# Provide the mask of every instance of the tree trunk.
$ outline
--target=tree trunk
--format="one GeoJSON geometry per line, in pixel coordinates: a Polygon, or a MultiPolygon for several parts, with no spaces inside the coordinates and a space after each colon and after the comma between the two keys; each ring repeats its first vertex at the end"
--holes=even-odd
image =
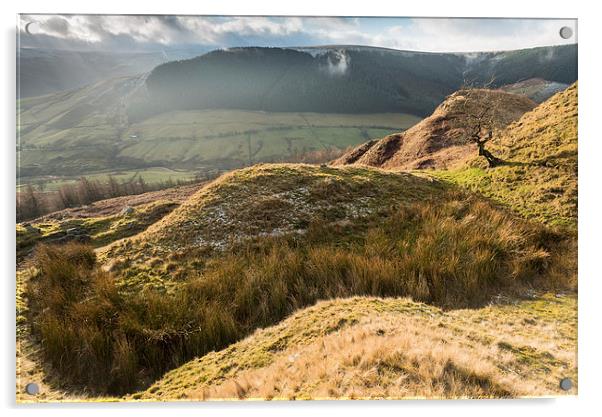
{"type": "Polygon", "coordinates": [[[504,162],[500,159],[491,154],[489,151],[484,148],[484,144],[479,144],[479,155],[485,157],[489,165],[489,167],[495,167],[500,165],[504,162]]]}

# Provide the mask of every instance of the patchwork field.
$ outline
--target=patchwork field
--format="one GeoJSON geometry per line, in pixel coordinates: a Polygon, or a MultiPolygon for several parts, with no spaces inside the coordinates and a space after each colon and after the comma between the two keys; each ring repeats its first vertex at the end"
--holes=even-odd
{"type": "MultiPolygon", "coordinates": [[[[103,81],[80,89],[20,100],[17,105],[19,142],[17,152],[21,183],[39,182],[46,177],[61,175],[66,181],[73,177],[134,171],[158,167],[187,171],[227,170],[256,163],[295,160],[309,152],[345,149],[373,138],[404,130],[419,121],[420,117],[396,113],[363,114],[275,113],[257,111],[215,110],[173,111],[139,119],[129,114],[129,105],[145,95],[144,79],[140,77],[124,77],[103,81]]],[[[152,181],[152,174],[146,176],[152,181]]]]}

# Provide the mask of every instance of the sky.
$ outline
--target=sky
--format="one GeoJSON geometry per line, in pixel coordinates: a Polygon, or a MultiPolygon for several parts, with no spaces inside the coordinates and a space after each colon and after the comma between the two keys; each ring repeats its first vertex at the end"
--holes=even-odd
{"type": "Polygon", "coordinates": [[[482,19],[444,18],[300,17],[170,16],[101,15],[20,15],[18,23],[19,42],[22,47],[37,47],[76,50],[92,50],[136,52],[194,47],[221,48],[244,46],[277,46],[282,47],[328,45],[338,44],[375,46],[405,50],[436,52],[466,52],[508,50],[577,42],[576,20],[544,19],[482,19]],[[569,39],[562,39],[558,33],[563,25],[573,29],[573,36],[569,39]]]}

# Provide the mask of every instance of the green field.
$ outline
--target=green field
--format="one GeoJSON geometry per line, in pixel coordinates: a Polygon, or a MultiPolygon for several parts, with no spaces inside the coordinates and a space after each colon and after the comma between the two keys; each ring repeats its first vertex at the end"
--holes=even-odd
{"type": "Polygon", "coordinates": [[[121,182],[140,175],[149,183],[168,180],[188,179],[198,172],[204,173],[227,170],[260,162],[293,161],[301,155],[317,151],[343,150],[369,140],[407,129],[419,121],[419,117],[397,113],[352,114],[296,113],[229,110],[199,110],[166,112],[138,121],[129,119],[129,105],[144,94],[144,87],[140,77],[122,77],[104,81],[75,90],[24,99],[17,101],[18,131],[17,164],[20,184],[48,182],[46,190],[56,189],[66,182],[72,182],[83,176],[101,180],[112,174],[121,182]]]}
{"type": "Polygon", "coordinates": [[[290,155],[327,148],[343,149],[393,132],[406,129],[420,120],[414,116],[389,113],[360,115],[303,113],[275,113],[227,110],[211,110],[207,111],[185,111],[165,113],[129,127],[122,139],[127,143],[119,155],[143,160],[147,162],[166,161],[174,162],[207,161],[223,159],[235,160],[247,163],[285,159],[290,155]]]}
{"type": "Polygon", "coordinates": [[[195,172],[227,170],[260,162],[288,161],[310,152],[326,150],[342,150],[369,140],[404,130],[418,122],[420,118],[411,115],[391,113],[363,114],[283,113],[231,110],[201,110],[166,112],[137,122],[129,121],[127,111],[128,99],[138,93],[135,80],[124,78],[104,82],[78,90],[21,100],[17,103],[19,144],[17,151],[20,183],[35,183],[43,179],[52,179],[48,189],[56,188],[66,181],[72,181],[82,176],[101,177],[113,172],[122,181],[140,172],[145,181],[152,182],[171,179],[187,179],[195,172]],[[170,168],[165,172],[154,167],[170,168]]]}
{"type": "MultiPolygon", "coordinates": [[[[131,170],[95,173],[86,175],[88,179],[105,183],[108,182],[109,176],[113,176],[119,183],[124,183],[138,181],[141,177],[145,183],[151,184],[170,180],[176,182],[181,180],[186,181],[194,179],[194,172],[186,170],[174,170],[167,168],[157,167],[137,170],[131,170]]],[[[43,191],[57,191],[61,186],[78,182],[80,177],[39,177],[35,178],[25,178],[17,184],[17,190],[31,184],[36,187],[43,183],[43,191]]]]}

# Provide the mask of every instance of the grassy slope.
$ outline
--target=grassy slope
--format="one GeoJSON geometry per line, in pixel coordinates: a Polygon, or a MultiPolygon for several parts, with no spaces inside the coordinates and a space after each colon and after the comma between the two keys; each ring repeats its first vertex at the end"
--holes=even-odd
{"type": "Polygon", "coordinates": [[[31,225],[27,227],[17,223],[16,230],[16,237],[17,259],[20,260],[32,251],[35,245],[42,242],[47,243],[59,243],[71,230],[76,229],[78,233],[88,236],[91,244],[95,247],[104,246],[116,240],[139,233],[178,206],[178,204],[171,201],[158,200],[152,203],[137,207],[131,214],[119,214],[81,219],[52,220],[29,223],[31,225]]]}
{"type": "Polygon", "coordinates": [[[434,176],[453,182],[485,195],[503,204],[525,217],[539,220],[547,224],[563,226],[576,230],[577,222],[577,83],[562,92],[557,94],[506,128],[492,144],[492,151],[510,163],[493,169],[483,169],[476,160],[473,166],[451,171],[434,172],[434,176]]]}
{"type": "Polygon", "coordinates": [[[276,326],[256,331],[253,335],[218,352],[210,353],[168,373],[147,390],[133,395],[130,399],[155,400],[244,399],[260,398],[269,399],[310,399],[440,397],[469,397],[563,395],[557,384],[560,377],[571,377],[576,382],[576,298],[572,296],[556,296],[548,294],[532,301],[524,300],[512,305],[494,305],[475,310],[444,311],[431,306],[402,299],[355,298],[320,302],[314,306],[298,312],[276,326]]]}
{"type": "Polygon", "coordinates": [[[442,192],[442,185],[437,182],[404,173],[391,173],[369,168],[322,168],[310,165],[292,164],[267,164],[235,171],[221,177],[191,197],[183,206],[151,227],[144,233],[110,247],[101,256],[112,260],[126,260],[124,270],[132,284],[152,281],[148,277],[171,280],[176,275],[170,265],[177,263],[180,271],[190,267],[180,254],[188,253],[193,259],[195,255],[223,250],[233,243],[256,237],[276,237],[291,233],[303,234],[311,223],[319,222],[334,223],[362,223],[364,219],[395,204],[408,203],[426,199],[442,192]]]}
{"type": "MultiPolygon", "coordinates": [[[[423,394],[436,397],[457,396],[521,396],[558,394],[558,377],[570,376],[575,380],[576,309],[574,296],[558,298],[549,295],[516,304],[447,312],[405,300],[376,301],[365,298],[331,302],[301,311],[277,326],[262,331],[223,350],[203,356],[171,372],[144,393],[134,394],[133,398],[154,399],[233,397],[244,398],[405,397],[423,394]],[[276,381],[273,371],[289,376],[276,381]],[[331,352],[328,362],[321,359],[325,352],[331,352]],[[342,381],[335,369],[344,370],[342,381]],[[479,358],[470,365],[466,358],[479,358]],[[344,352],[338,356],[333,352],[340,349],[344,352]]],[[[276,238],[283,234],[304,236],[308,223],[321,222],[328,246],[343,248],[361,235],[363,225],[382,221],[383,207],[419,203],[428,206],[428,212],[440,211],[433,203],[445,195],[449,186],[411,175],[364,168],[323,168],[301,165],[265,165],[234,172],[221,178],[195,195],[184,205],[140,235],[113,246],[103,252],[107,259],[117,257],[124,264],[112,265],[119,278],[134,290],[150,282],[159,288],[168,288],[199,268],[184,254],[212,258],[234,243],[231,238],[237,236],[260,240],[276,238]],[[344,233],[332,233],[332,226],[344,229],[344,233]],[[172,269],[174,263],[183,269],[179,271],[172,269]]],[[[432,224],[440,237],[445,225],[458,226],[475,221],[476,230],[485,236],[484,227],[492,218],[485,215],[495,209],[488,207],[468,211],[453,200],[446,203],[441,223],[432,224]]],[[[526,161],[521,167],[501,167],[506,169],[525,168],[531,176],[517,176],[518,181],[532,181],[531,164],[550,154],[555,136],[551,134],[538,147],[540,151],[515,144],[505,145],[509,152],[506,157],[526,161]]],[[[561,169],[577,161],[569,146],[568,151],[546,158],[548,167],[538,163],[537,169],[561,169]]],[[[522,222],[497,227],[511,243],[522,222]]],[[[458,179],[475,168],[445,174],[445,178],[468,185],[458,179]]],[[[495,182],[493,186],[473,185],[495,199],[489,191],[504,189],[495,182]]],[[[377,253],[386,248],[378,237],[370,241],[377,253]]],[[[547,220],[536,212],[516,210],[527,216],[547,220]]],[[[576,217],[572,207],[567,206],[569,222],[576,217]]],[[[570,100],[563,105],[557,104],[555,108],[571,108],[570,100]]],[[[252,274],[241,278],[252,283],[256,277],[252,274]]],[[[559,126],[572,125],[570,120],[562,119],[559,126]]],[[[496,200],[513,205],[507,196],[496,200]]],[[[208,263],[210,271],[219,269],[219,265],[208,263]]],[[[538,135],[549,130],[534,127],[538,135]]],[[[571,182],[562,181],[558,187],[570,186],[571,182]]],[[[534,125],[524,124],[527,134],[534,125]]],[[[459,233],[465,240],[467,229],[459,233]]]]}

